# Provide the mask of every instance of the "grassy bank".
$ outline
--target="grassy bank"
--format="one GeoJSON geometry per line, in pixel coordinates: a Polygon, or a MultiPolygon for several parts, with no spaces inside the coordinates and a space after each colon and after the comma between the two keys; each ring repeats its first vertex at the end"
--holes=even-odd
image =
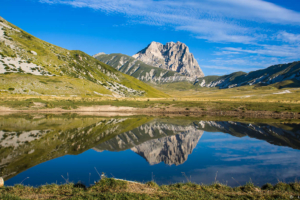
{"type": "Polygon", "coordinates": [[[60,108],[66,110],[75,109],[79,107],[88,107],[108,105],[119,107],[150,108],[149,111],[170,112],[182,111],[189,112],[202,112],[225,111],[233,111],[243,113],[257,111],[268,111],[276,113],[300,113],[300,103],[292,101],[240,101],[214,100],[192,99],[179,99],[163,98],[159,99],[149,98],[125,98],[121,99],[111,98],[100,98],[92,97],[88,98],[74,97],[60,97],[38,96],[37,97],[25,96],[27,97],[15,95],[16,96],[0,97],[0,106],[10,108],[22,110],[39,110],[55,108],[60,108]]]}
{"type": "Polygon", "coordinates": [[[47,185],[41,186],[37,188],[20,185],[9,187],[0,188],[0,198],[4,200],[33,199],[123,199],[202,199],[283,199],[298,199],[298,195],[300,195],[300,183],[298,182],[288,184],[280,182],[275,185],[267,184],[261,187],[256,187],[250,182],[243,186],[233,188],[219,183],[215,183],[211,185],[202,185],[191,183],[180,183],[169,185],[165,185],[159,186],[153,182],[143,184],[127,182],[106,178],[92,186],[87,188],[83,184],[47,185]]]}
{"type": "Polygon", "coordinates": [[[292,81],[286,81],[266,86],[252,85],[231,88],[225,89],[200,87],[198,84],[194,85],[190,83],[186,82],[168,83],[170,84],[152,85],[152,86],[159,90],[164,92],[172,97],[183,98],[188,98],[192,99],[195,98],[215,100],[228,100],[251,101],[297,101],[299,100],[300,88],[295,86],[296,87],[286,87],[284,86],[292,84],[292,81]]]}

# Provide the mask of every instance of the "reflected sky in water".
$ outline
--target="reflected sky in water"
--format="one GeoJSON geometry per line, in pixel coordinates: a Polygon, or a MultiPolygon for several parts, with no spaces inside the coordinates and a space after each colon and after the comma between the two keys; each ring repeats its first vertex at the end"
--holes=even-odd
{"type": "MultiPolygon", "coordinates": [[[[299,134],[295,129],[287,131],[293,135],[293,140],[285,133],[279,132],[272,128],[272,137],[261,131],[256,131],[255,134],[264,134],[264,137],[268,137],[269,141],[257,139],[251,135],[245,135],[247,129],[241,129],[241,135],[236,135],[239,131],[232,131],[232,126],[224,122],[228,134],[222,126],[211,126],[205,128],[199,125],[199,121],[194,120],[189,123],[181,124],[161,121],[156,119],[154,123],[148,122],[132,130],[110,138],[97,144],[93,149],[89,149],[77,155],[66,155],[43,162],[13,176],[6,181],[6,185],[13,185],[19,183],[35,186],[47,183],[66,183],[67,180],[71,182],[81,182],[87,185],[92,184],[100,178],[95,169],[100,173],[105,172],[107,176],[136,181],[146,182],[153,180],[160,184],[166,184],[190,181],[198,183],[210,184],[216,180],[231,186],[243,185],[251,180],[256,185],[260,186],[268,182],[273,184],[279,181],[290,182],[300,178],[300,151],[294,147],[299,141],[299,134]],[[287,145],[281,146],[280,140],[284,144],[294,144],[293,148],[287,145]],[[272,144],[274,137],[281,139],[276,141],[276,145],[272,144]],[[144,135],[151,135],[150,139],[144,135]]],[[[252,131],[262,127],[270,129],[269,125],[257,125],[256,129],[251,128],[252,131]]],[[[250,127],[249,124],[238,124],[239,126],[250,127]]]]}

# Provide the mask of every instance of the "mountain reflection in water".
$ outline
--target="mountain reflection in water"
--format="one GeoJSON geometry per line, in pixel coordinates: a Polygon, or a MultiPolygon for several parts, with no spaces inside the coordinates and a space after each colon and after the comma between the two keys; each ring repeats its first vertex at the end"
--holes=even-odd
{"type": "Polygon", "coordinates": [[[250,123],[229,121],[211,121],[194,118],[173,118],[135,117],[106,117],[70,115],[41,115],[37,116],[25,115],[20,116],[14,115],[0,116],[0,176],[4,177],[8,185],[19,183],[26,177],[30,177],[25,184],[36,185],[55,182],[63,182],[61,175],[70,174],[70,181],[76,182],[81,181],[88,185],[91,183],[89,175],[90,172],[93,180],[98,180],[94,167],[112,176],[131,180],[144,181],[149,181],[153,178],[158,184],[167,184],[186,180],[182,173],[183,172],[190,177],[192,182],[203,183],[212,183],[217,175],[219,181],[233,186],[246,183],[251,179],[256,185],[261,185],[267,182],[275,183],[278,179],[282,181],[294,181],[300,173],[300,157],[300,126],[296,124],[273,123],[269,124],[250,123]]]}

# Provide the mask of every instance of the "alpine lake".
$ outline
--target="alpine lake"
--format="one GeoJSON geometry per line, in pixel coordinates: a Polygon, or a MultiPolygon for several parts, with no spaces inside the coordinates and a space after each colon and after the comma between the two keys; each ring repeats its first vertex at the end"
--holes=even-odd
{"type": "Polygon", "coordinates": [[[92,115],[74,113],[54,114],[10,114],[0,114],[0,177],[3,177],[7,186],[18,184],[33,186],[38,186],[51,183],[62,184],[70,182],[76,183],[80,182],[87,186],[92,185],[99,180],[102,173],[107,177],[142,182],[154,181],[159,185],[190,181],[196,183],[210,184],[216,181],[231,186],[237,186],[252,182],[258,186],[268,183],[275,184],[279,181],[286,182],[293,182],[300,177],[300,120],[262,119],[252,119],[221,117],[216,118],[204,116],[197,117],[185,116],[134,116],[92,115]]]}

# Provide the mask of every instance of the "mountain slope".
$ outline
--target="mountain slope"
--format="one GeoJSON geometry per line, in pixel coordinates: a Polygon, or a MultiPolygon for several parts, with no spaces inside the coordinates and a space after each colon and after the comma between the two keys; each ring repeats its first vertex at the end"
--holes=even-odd
{"type": "MultiPolygon", "coordinates": [[[[53,86],[58,79],[63,82],[67,78],[71,78],[75,82],[81,81],[83,83],[85,92],[84,94],[81,93],[77,94],[83,96],[88,93],[89,95],[122,97],[120,96],[137,96],[160,97],[165,97],[165,94],[132,77],[122,73],[92,57],[80,51],[70,51],[51,44],[41,40],[25,32],[2,18],[0,18],[0,74],[2,74],[2,86],[5,85],[5,88],[0,86],[0,90],[8,91],[9,85],[13,83],[8,76],[13,73],[17,76],[24,77],[26,73],[32,81],[39,82],[38,77],[48,77],[53,86]]],[[[43,94],[36,91],[34,87],[28,88],[21,85],[16,86],[19,88],[13,88],[14,94],[21,90],[23,94],[29,94],[36,93],[43,94]]],[[[56,91],[44,89],[43,93],[49,95],[55,95],[56,91]]],[[[27,81],[24,85],[32,83],[27,81]]],[[[44,87],[37,86],[39,90],[44,87]]],[[[73,88],[78,87],[74,84],[73,88]]]]}
{"type": "Polygon", "coordinates": [[[183,43],[179,42],[173,43],[175,42],[170,42],[165,45],[157,42],[153,42],[144,49],[138,52],[137,54],[133,55],[133,57],[149,65],[168,70],[174,71],[189,77],[196,79],[200,77],[205,77],[198,63],[194,57],[192,53],[189,52],[189,48],[183,43]]]}
{"type": "MultiPolygon", "coordinates": [[[[286,87],[299,87],[300,75],[300,61],[286,64],[282,64],[271,66],[265,69],[254,71],[249,73],[241,72],[236,72],[228,75],[217,77],[218,76],[199,78],[199,85],[202,87],[219,87],[220,89],[227,88],[237,87],[247,85],[253,85],[257,84],[262,85],[268,85],[282,82],[281,83],[286,87]],[[292,81],[292,83],[286,84],[285,81],[292,81]]],[[[280,87],[280,84],[277,86],[280,87]]]]}
{"type": "Polygon", "coordinates": [[[155,67],[148,65],[143,62],[136,59],[127,55],[121,54],[111,54],[107,55],[107,54],[100,53],[93,56],[94,57],[104,63],[107,64],[124,73],[134,77],[140,80],[145,82],[160,83],[166,83],[184,81],[194,82],[194,78],[188,77],[176,72],[160,68],[155,67]]]}

